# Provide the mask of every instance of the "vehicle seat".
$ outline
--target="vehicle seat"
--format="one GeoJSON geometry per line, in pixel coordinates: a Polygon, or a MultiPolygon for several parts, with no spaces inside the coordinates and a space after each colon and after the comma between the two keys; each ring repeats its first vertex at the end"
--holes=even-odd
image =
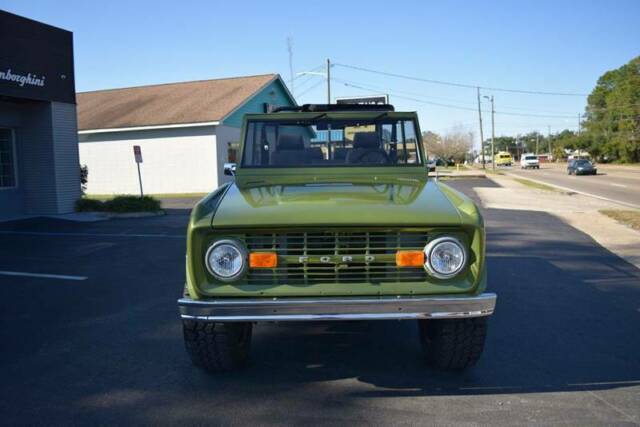
{"type": "Polygon", "coordinates": [[[388,163],[389,159],[387,153],[383,150],[380,147],[378,135],[376,132],[359,132],[354,135],[354,140],[353,149],[346,155],[346,163],[366,163],[381,164],[388,163]]]}
{"type": "Polygon", "coordinates": [[[290,165],[294,165],[307,163],[305,153],[304,143],[301,135],[281,134],[278,138],[276,146],[276,150],[271,153],[271,165],[279,166],[290,165]]]}
{"type": "Polygon", "coordinates": [[[305,151],[306,163],[322,163],[324,160],[324,156],[321,148],[317,147],[311,147],[309,148],[305,148],[305,151]]]}
{"type": "Polygon", "coordinates": [[[333,155],[334,160],[339,161],[345,162],[347,154],[347,153],[351,150],[347,148],[338,147],[334,148],[334,157],[333,155]]]}

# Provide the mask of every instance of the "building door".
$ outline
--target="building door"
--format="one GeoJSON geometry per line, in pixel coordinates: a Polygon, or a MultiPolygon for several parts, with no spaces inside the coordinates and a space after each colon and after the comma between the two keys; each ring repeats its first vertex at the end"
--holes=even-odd
{"type": "Polygon", "coordinates": [[[17,188],[17,167],[15,147],[15,143],[12,129],[0,128],[0,190],[5,190],[17,188]]]}
{"type": "Polygon", "coordinates": [[[0,220],[6,218],[14,217],[23,213],[23,204],[22,195],[18,187],[18,173],[16,147],[14,133],[12,129],[4,128],[0,128],[0,220]]]}

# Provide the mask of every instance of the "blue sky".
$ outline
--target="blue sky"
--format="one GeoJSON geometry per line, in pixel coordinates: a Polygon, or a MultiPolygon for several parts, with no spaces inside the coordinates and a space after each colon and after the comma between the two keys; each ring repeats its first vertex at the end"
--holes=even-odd
{"type": "MultiPolygon", "coordinates": [[[[475,1],[308,1],[78,1],[0,0],[2,9],[74,31],[77,91],[276,72],[289,82],[286,36],[293,36],[295,72],[320,68],[327,57],[339,64],[349,64],[392,73],[490,87],[580,93],[589,93],[601,73],[620,66],[640,54],[640,1],[475,1]]],[[[478,134],[477,112],[467,110],[476,108],[476,90],[411,81],[334,66],[333,96],[353,96],[387,91],[397,109],[419,111],[422,128],[442,132],[461,126],[478,134]],[[456,108],[433,105],[429,103],[447,104],[456,108]]],[[[541,131],[577,128],[578,114],[584,110],[586,97],[524,95],[494,91],[496,106],[496,135],[541,131]],[[536,117],[532,115],[569,116],[563,117],[536,117]]],[[[299,77],[294,83],[299,102],[325,102],[325,85],[319,82],[323,77],[299,77]]],[[[485,115],[485,137],[490,134],[489,114],[485,115]]]]}

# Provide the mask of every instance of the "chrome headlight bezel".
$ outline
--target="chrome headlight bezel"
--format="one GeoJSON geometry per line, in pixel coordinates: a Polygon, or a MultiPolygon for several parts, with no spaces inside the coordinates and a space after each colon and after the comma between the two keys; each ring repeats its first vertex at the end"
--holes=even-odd
{"type": "Polygon", "coordinates": [[[248,251],[242,243],[236,240],[230,239],[222,239],[213,242],[209,247],[206,252],[204,261],[207,271],[217,280],[225,282],[232,282],[237,280],[244,275],[248,268],[248,251]],[[242,263],[238,271],[228,277],[220,274],[214,270],[210,263],[210,255],[213,250],[224,245],[232,247],[239,255],[242,263]]]}
{"type": "Polygon", "coordinates": [[[430,241],[424,248],[425,258],[425,262],[424,266],[428,273],[432,276],[439,279],[449,279],[454,277],[464,270],[467,264],[468,258],[468,253],[465,244],[458,239],[452,236],[442,236],[430,241]],[[431,255],[436,246],[445,242],[449,242],[454,244],[459,247],[462,253],[462,261],[459,268],[452,272],[447,274],[439,272],[433,268],[431,261],[431,255]]]}

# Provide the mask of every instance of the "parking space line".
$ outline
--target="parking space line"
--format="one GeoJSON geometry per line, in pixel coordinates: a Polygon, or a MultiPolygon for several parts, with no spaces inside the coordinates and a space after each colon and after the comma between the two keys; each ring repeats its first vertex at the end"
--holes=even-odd
{"type": "Polygon", "coordinates": [[[29,272],[3,271],[0,271],[0,275],[9,276],[31,277],[38,278],[54,279],[65,280],[70,280],[81,281],[89,279],[85,276],[60,275],[54,274],[28,273],[29,272]]]}
{"type": "Polygon", "coordinates": [[[60,232],[39,232],[17,231],[4,231],[0,230],[0,235],[23,235],[65,237],[65,236],[78,237],[118,237],[155,238],[185,239],[185,235],[148,234],[138,234],[116,233],[78,233],[72,232],[68,233],[60,232]]]}

